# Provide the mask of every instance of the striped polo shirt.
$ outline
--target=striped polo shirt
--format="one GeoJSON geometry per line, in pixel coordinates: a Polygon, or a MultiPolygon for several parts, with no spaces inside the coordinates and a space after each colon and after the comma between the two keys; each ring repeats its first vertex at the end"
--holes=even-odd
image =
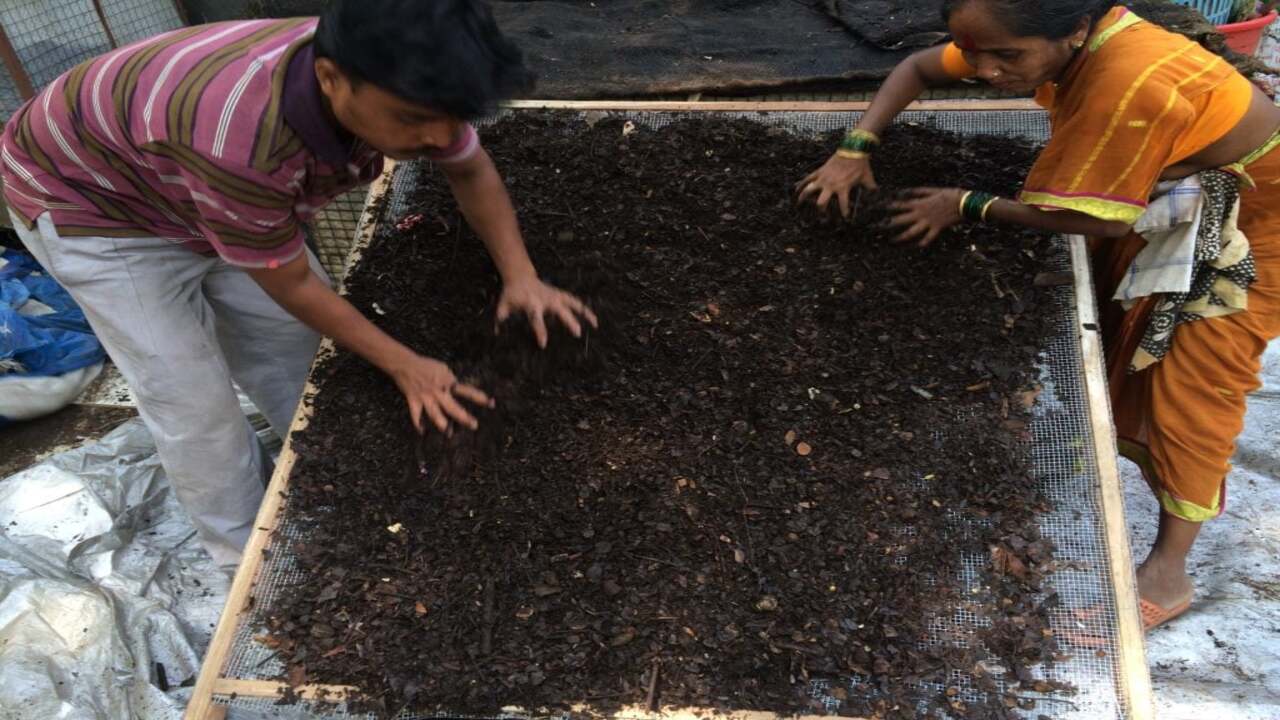
{"type": "MultiPolygon", "coordinates": [[[[30,228],[46,212],[61,236],[161,237],[245,267],[274,267],[296,257],[303,249],[302,225],[334,197],[379,175],[383,156],[336,125],[325,109],[313,67],[315,18],[220,23],[186,28],[124,47],[83,63],[52,83],[11,117],[0,140],[0,171],[9,208],[30,228]]],[[[469,124],[452,145],[429,158],[440,163],[459,162],[476,153],[480,143],[469,124]]]]}

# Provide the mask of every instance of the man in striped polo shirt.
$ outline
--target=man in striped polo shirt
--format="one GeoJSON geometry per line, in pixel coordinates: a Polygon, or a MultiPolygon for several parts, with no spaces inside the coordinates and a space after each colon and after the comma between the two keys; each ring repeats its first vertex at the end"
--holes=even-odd
{"type": "Polygon", "coordinates": [[[138,398],[139,411],[155,438],[160,458],[203,543],[220,566],[234,570],[260,504],[267,462],[238,404],[233,378],[281,434],[288,428],[321,334],[328,335],[387,373],[403,392],[415,426],[477,423],[460,401],[491,403],[480,389],[459,383],[445,363],[419,355],[379,330],[335,293],[304,244],[302,225],[334,197],[381,174],[383,155],[398,159],[429,158],[445,173],[465,217],[486,245],[505,283],[498,314],[527,313],[540,345],[546,342],[544,315],[551,312],[575,334],[595,317],[578,299],[541,282],[526,252],[512,206],[498,172],[468,122],[528,82],[519,52],[500,33],[488,9],[476,0],[333,0],[322,17],[222,23],[183,29],[88,60],[54,82],[10,119],[0,140],[4,192],[19,236],[44,267],[72,293],[138,398]]]}

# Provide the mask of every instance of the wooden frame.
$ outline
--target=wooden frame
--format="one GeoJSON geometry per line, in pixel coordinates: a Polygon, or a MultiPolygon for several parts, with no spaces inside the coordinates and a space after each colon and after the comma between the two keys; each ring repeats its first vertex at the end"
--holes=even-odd
{"type": "Polygon", "coordinates": [[[1117,643],[1120,655],[1115,661],[1121,675],[1118,687],[1125,692],[1130,716],[1136,720],[1154,718],[1154,704],[1149,670],[1145,652],[1145,633],[1140,615],[1134,568],[1130,552],[1118,458],[1096,302],[1085,238],[1074,234],[1068,238],[1071,261],[1074,274],[1078,329],[1084,370],[1084,382],[1100,482],[1100,500],[1109,561],[1108,568],[1117,606],[1117,643]]]}
{"type": "Polygon", "coordinates": [[[35,90],[30,77],[10,41],[2,24],[0,24],[0,58],[14,83],[23,101],[30,100],[35,94],[35,90]]]}
{"type": "MultiPolygon", "coordinates": [[[[717,112],[736,111],[759,112],[815,112],[865,111],[869,106],[870,101],[742,101],[728,100],[706,101],[634,101],[517,100],[503,103],[503,109],[551,109],[585,111],[655,111],[678,112],[717,112]]],[[[929,100],[912,102],[905,111],[1044,111],[1030,99],[1011,99],[1007,100],[929,100]]]]}
{"type": "Polygon", "coordinates": [[[172,0],[172,4],[177,14],[182,25],[185,26],[190,25],[190,18],[186,7],[182,0],[172,0]]]}
{"type": "MultiPolygon", "coordinates": [[[[1132,720],[1152,720],[1154,708],[1142,626],[1138,611],[1135,579],[1124,517],[1123,502],[1090,267],[1082,236],[1069,236],[1069,242],[1086,392],[1101,484],[1101,508],[1109,557],[1108,574],[1116,596],[1119,656],[1114,659],[1119,670],[1121,700],[1132,720]]],[[[221,677],[221,672],[245,610],[285,496],[289,475],[296,459],[291,442],[294,431],[307,427],[311,407],[304,399],[296,413],[229,594],[186,711],[185,720],[222,720],[227,706],[216,704],[214,695],[254,698],[277,698],[287,687],[286,683],[221,677]]],[[[866,102],[701,102],[531,101],[505,103],[505,109],[554,109],[616,111],[854,111],[866,109],[866,102]]],[[[641,720],[780,720],[777,714],[751,711],[712,714],[704,708],[668,709],[655,713],[638,706],[625,709],[614,717],[641,720]]],[[[388,189],[395,163],[391,163],[371,186],[347,266],[357,262],[376,230],[378,202],[388,189]]],[[[1031,101],[927,101],[914,103],[908,109],[964,111],[992,110],[1041,111],[1031,101]]],[[[301,698],[340,701],[353,687],[307,685],[294,690],[301,698]]],[[[317,357],[326,357],[333,349],[332,340],[324,339],[317,357]]],[[[309,379],[303,397],[312,397],[316,389],[309,379]]],[[[817,720],[817,716],[797,716],[791,720],[817,720]]]]}
{"type": "Polygon", "coordinates": [[[111,48],[114,49],[120,47],[109,25],[104,8],[102,4],[102,0],[92,0],[92,4],[111,48]]]}

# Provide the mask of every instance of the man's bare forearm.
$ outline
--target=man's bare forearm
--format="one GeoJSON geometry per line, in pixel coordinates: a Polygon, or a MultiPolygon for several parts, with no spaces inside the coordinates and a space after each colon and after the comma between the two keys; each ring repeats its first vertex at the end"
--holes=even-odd
{"type": "Polygon", "coordinates": [[[359,355],[378,368],[391,375],[413,352],[377,327],[311,271],[305,254],[279,268],[247,271],[270,297],[296,318],[319,333],[331,338],[339,345],[359,355]]]}
{"type": "Polygon", "coordinates": [[[456,166],[441,166],[461,211],[468,223],[484,244],[505,283],[510,284],[517,281],[536,277],[536,271],[529,256],[519,229],[516,213],[504,183],[490,156],[482,147],[471,159],[456,166]]]}

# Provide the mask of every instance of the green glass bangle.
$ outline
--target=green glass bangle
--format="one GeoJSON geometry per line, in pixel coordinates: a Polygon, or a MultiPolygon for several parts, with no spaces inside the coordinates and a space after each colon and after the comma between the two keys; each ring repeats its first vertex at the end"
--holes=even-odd
{"type": "Polygon", "coordinates": [[[841,149],[853,152],[869,152],[879,144],[879,139],[875,134],[868,131],[855,129],[849,131],[841,141],[839,147],[841,149]]]}
{"type": "Polygon", "coordinates": [[[962,203],[961,210],[963,216],[970,221],[981,222],[986,209],[996,199],[996,195],[980,191],[971,191],[965,195],[962,203]]]}
{"type": "Polygon", "coordinates": [[[983,223],[987,222],[987,218],[988,212],[991,207],[999,198],[997,197],[993,197],[985,203],[981,208],[980,213],[980,219],[983,223]]]}

